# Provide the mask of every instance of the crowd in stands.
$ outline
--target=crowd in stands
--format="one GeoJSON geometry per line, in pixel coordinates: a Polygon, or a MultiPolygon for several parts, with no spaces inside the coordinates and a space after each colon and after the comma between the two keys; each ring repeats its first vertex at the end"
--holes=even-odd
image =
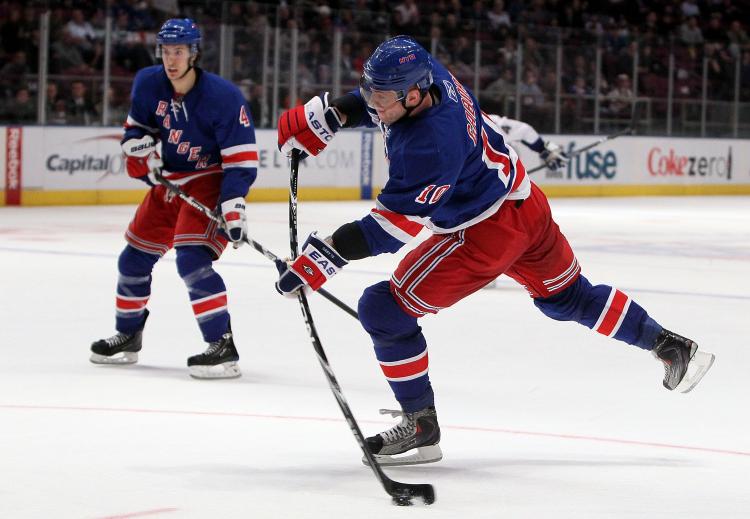
{"type": "MultiPolygon", "coordinates": [[[[218,26],[223,22],[234,26],[232,76],[248,97],[256,119],[260,106],[263,38],[271,28],[299,29],[298,84],[301,98],[332,86],[334,35],[338,28],[342,36],[340,71],[343,91],[356,86],[365,59],[386,35],[409,34],[416,37],[472,89],[478,84],[480,99],[489,111],[502,112],[514,106],[518,95],[526,116],[543,118],[559,89],[564,94],[563,107],[569,110],[600,95],[603,116],[627,117],[633,96],[667,97],[670,54],[674,57],[674,97],[701,98],[704,61],[706,57],[710,99],[730,101],[734,96],[738,66],[743,101],[750,101],[750,0],[334,0],[233,2],[186,0],[47,1],[34,3],[0,0],[0,122],[36,122],[37,69],[40,52],[39,13],[50,11],[49,79],[47,89],[47,124],[94,124],[101,121],[102,80],[105,20],[109,12],[112,20],[112,62],[109,113],[113,122],[126,115],[131,78],[138,69],[154,63],[155,33],[163,20],[179,13],[196,18],[204,32],[203,65],[218,73],[218,26]],[[560,78],[557,73],[557,45],[563,48],[560,78]],[[597,79],[596,48],[601,50],[601,73],[597,79]],[[480,65],[477,69],[476,41],[479,45],[480,65]]],[[[288,43],[281,51],[282,61],[288,58],[288,43]]]]}

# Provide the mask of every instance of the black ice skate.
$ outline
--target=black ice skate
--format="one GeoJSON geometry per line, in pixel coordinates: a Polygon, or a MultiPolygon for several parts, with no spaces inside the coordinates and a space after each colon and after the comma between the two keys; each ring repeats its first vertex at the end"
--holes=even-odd
{"type": "Polygon", "coordinates": [[[234,344],[231,330],[223,335],[221,339],[210,343],[207,349],[204,353],[192,356],[188,358],[187,363],[190,370],[190,375],[195,378],[205,379],[218,378],[235,378],[241,375],[240,369],[237,363],[239,356],[234,344]]]}
{"type": "Polygon", "coordinates": [[[665,370],[663,385],[668,389],[686,393],[693,389],[711,367],[715,358],[714,354],[698,351],[697,343],[663,328],[657,339],[653,351],[653,355],[663,362],[665,370]]]}
{"type": "MultiPolygon", "coordinates": [[[[138,360],[138,353],[142,347],[142,333],[143,327],[141,329],[132,334],[118,333],[111,337],[93,342],[90,348],[92,352],[90,359],[91,362],[97,364],[135,364],[138,360]]],[[[144,318],[144,326],[148,315],[148,310],[146,310],[144,318]]]]}
{"type": "MultiPolygon", "coordinates": [[[[408,465],[436,462],[442,459],[442,452],[439,445],[440,437],[440,430],[434,406],[412,413],[406,413],[399,411],[381,409],[380,414],[390,414],[395,417],[401,417],[401,423],[386,431],[366,439],[367,445],[377,461],[383,466],[408,465]],[[407,453],[416,449],[412,454],[407,453]]],[[[367,465],[367,459],[363,457],[363,462],[367,465]]]]}

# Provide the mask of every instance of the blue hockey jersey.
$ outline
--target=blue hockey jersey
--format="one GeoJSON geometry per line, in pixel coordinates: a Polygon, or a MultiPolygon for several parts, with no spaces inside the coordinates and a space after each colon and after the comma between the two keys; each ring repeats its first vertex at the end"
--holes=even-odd
{"type": "MultiPolygon", "coordinates": [[[[370,117],[362,117],[359,124],[370,127],[379,127],[384,135],[386,157],[389,163],[389,177],[370,214],[357,222],[364,234],[372,255],[396,251],[426,227],[437,233],[450,233],[470,226],[493,215],[505,200],[519,200],[529,197],[531,186],[530,181],[515,151],[504,142],[500,129],[488,116],[482,113],[475,97],[447,70],[433,58],[433,88],[440,90],[433,106],[415,116],[405,117],[390,125],[381,124],[374,112],[368,111],[370,117]]],[[[366,106],[358,91],[352,91],[362,102],[364,111],[366,106]]]]}
{"type": "Polygon", "coordinates": [[[258,152],[252,120],[246,101],[237,87],[217,75],[196,69],[197,79],[192,89],[184,97],[176,94],[161,64],[140,70],[134,80],[131,98],[131,107],[125,125],[124,140],[150,134],[161,141],[164,177],[177,184],[183,184],[193,179],[207,175],[223,175],[219,203],[237,197],[245,197],[257,174],[258,152]]]}

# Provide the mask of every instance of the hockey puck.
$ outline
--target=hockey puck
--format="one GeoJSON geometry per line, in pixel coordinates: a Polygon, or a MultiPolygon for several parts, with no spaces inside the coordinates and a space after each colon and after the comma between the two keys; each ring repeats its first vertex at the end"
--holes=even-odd
{"type": "Polygon", "coordinates": [[[400,495],[402,496],[393,496],[392,498],[392,502],[394,505],[401,506],[410,506],[413,504],[411,500],[410,496],[400,495]]]}

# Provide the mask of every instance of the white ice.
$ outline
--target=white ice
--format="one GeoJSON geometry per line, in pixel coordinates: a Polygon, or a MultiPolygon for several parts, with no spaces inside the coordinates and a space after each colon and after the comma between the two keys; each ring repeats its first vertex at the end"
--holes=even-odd
{"type": "MultiPolygon", "coordinates": [[[[434,484],[438,501],[431,507],[394,508],[368,469],[327,385],[309,342],[297,302],[278,296],[272,286],[276,273],[269,260],[247,247],[227,251],[216,267],[229,287],[231,316],[244,374],[237,380],[201,381],[189,378],[185,358],[204,349],[172,252],[155,267],[150,316],[139,364],[125,367],[96,366],[88,362],[90,342],[112,334],[117,255],[124,244],[122,234],[135,208],[127,206],[25,208],[0,208],[0,518],[379,518],[387,517],[476,518],[744,518],[750,516],[750,333],[750,197],[681,198],[554,199],[553,211],[591,281],[615,285],[628,293],[664,326],[694,339],[718,360],[692,394],[673,394],[661,386],[662,367],[650,354],[599,335],[577,324],[552,322],[537,311],[524,291],[507,279],[422,322],[429,344],[431,376],[443,435],[444,460],[437,464],[386,470],[393,479],[434,484]]],[[[367,335],[355,320],[319,296],[311,296],[312,310],[325,350],[362,429],[368,436],[394,423],[377,409],[396,405],[377,364],[367,335]]],[[[388,277],[399,257],[384,256],[353,263],[326,287],[354,307],[363,288],[388,277]]],[[[370,202],[300,203],[301,239],[315,228],[324,234],[367,213],[370,202]]],[[[279,255],[289,250],[286,204],[250,204],[251,236],[279,255]]]]}

